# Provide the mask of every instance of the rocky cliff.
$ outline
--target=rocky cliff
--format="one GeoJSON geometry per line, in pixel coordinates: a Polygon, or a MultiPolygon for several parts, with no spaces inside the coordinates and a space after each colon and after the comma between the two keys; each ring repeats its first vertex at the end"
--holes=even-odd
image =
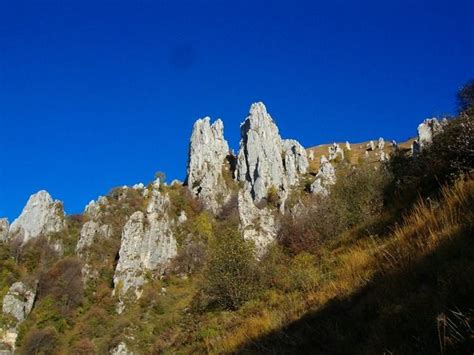
{"type": "Polygon", "coordinates": [[[230,174],[229,169],[228,159],[230,155],[228,144],[224,137],[224,126],[222,121],[218,118],[211,126],[209,117],[195,121],[190,141],[186,183],[195,196],[199,198],[205,206],[215,212],[228,200],[229,192],[225,182],[224,174],[230,174]]]}

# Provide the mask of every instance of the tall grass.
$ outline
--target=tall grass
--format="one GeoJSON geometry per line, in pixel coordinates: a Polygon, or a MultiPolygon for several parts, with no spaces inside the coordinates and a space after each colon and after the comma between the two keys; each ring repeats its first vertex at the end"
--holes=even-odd
{"type": "MultiPolygon", "coordinates": [[[[311,287],[293,291],[269,290],[258,300],[246,305],[230,317],[215,316],[204,322],[215,325],[220,330],[216,336],[206,338],[206,349],[202,349],[199,344],[193,344],[193,350],[202,350],[212,353],[230,353],[256,341],[264,335],[300,318],[309,312],[316,312],[326,306],[332,300],[345,298],[355,293],[374,279],[376,275],[399,272],[408,268],[436,250],[441,244],[447,242],[458,234],[473,230],[474,212],[474,180],[458,181],[454,186],[444,188],[440,199],[435,201],[420,200],[395,228],[388,235],[379,237],[369,236],[363,239],[355,238],[352,243],[348,242],[334,249],[323,249],[318,261],[314,266],[313,272],[319,272],[319,282],[311,287]]],[[[397,284],[392,287],[407,287],[411,286],[397,284]]]]}

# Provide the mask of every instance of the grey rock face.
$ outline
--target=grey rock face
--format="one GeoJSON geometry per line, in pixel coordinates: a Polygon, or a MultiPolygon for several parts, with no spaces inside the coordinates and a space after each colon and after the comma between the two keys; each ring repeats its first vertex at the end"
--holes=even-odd
{"type": "Polygon", "coordinates": [[[240,225],[243,235],[246,240],[251,240],[255,242],[256,250],[258,255],[262,255],[266,249],[267,246],[275,239],[277,230],[276,221],[274,216],[271,210],[267,208],[260,209],[256,207],[248,189],[244,189],[240,190],[238,196],[238,208],[240,221],[240,225]]]}
{"type": "Polygon", "coordinates": [[[337,159],[339,156],[341,160],[344,160],[344,152],[342,148],[337,143],[333,143],[332,145],[328,147],[328,160],[331,161],[337,159]]]}
{"type": "Polygon", "coordinates": [[[0,218],[0,242],[4,242],[7,241],[9,233],[9,226],[8,219],[6,218],[0,218]]]}
{"type": "Polygon", "coordinates": [[[301,174],[305,174],[309,167],[306,151],[301,145],[300,143],[295,140],[282,140],[284,160],[284,165],[286,172],[287,179],[290,186],[294,185],[298,182],[298,178],[301,174]]]}
{"type": "Polygon", "coordinates": [[[443,130],[443,128],[447,121],[445,119],[440,122],[437,118],[432,118],[430,119],[425,119],[418,127],[418,141],[421,149],[428,145],[432,143],[433,137],[438,133],[443,130]]]}
{"type": "Polygon", "coordinates": [[[251,105],[249,115],[241,125],[241,137],[240,148],[237,160],[237,179],[241,182],[249,182],[250,192],[254,201],[258,202],[265,198],[270,187],[276,188],[283,197],[287,189],[287,182],[282,155],[283,151],[282,146],[282,141],[277,127],[270,115],[267,112],[263,103],[255,103],[251,105]]]}
{"type": "Polygon", "coordinates": [[[385,142],[383,138],[381,136],[378,141],[377,147],[379,150],[383,150],[385,146],[385,142]]]}
{"type": "Polygon", "coordinates": [[[368,151],[374,151],[375,149],[375,145],[374,141],[371,140],[371,142],[370,140],[368,144],[367,142],[366,149],[368,151]]]}
{"type": "Polygon", "coordinates": [[[123,229],[118,263],[115,271],[114,280],[114,293],[118,295],[120,303],[117,310],[119,313],[123,310],[124,302],[128,292],[132,297],[139,298],[141,295],[141,289],[146,281],[146,274],[151,273],[156,275],[160,275],[164,272],[170,261],[177,253],[177,244],[172,229],[173,225],[173,221],[168,215],[167,210],[170,204],[169,197],[154,189],[153,197],[148,206],[147,214],[138,211],[131,215],[123,229]]]}
{"type": "Polygon", "coordinates": [[[25,243],[29,240],[37,237],[41,235],[47,235],[53,233],[62,231],[65,227],[64,212],[62,202],[57,200],[53,201],[53,200],[47,191],[42,190],[31,196],[19,217],[11,224],[9,233],[11,238],[18,237],[23,238],[23,243],[25,243]]]}
{"type": "Polygon", "coordinates": [[[222,121],[218,118],[211,126],[209,117],[195,121],[190,142],[187,172],[187,183],[189,188],[204,204],[208,208],[215,212],[217,212],[221,204],[226,200],[228,193],[223,175],[223,170],[225,166],[225,161],[229,154],[229,148],[223,132],[224,127],[222,121]]]}
{"type": "Polygon", "coordinates": [[[92,220],[85,223],[82,227],[80,237],[77,244],[76,249],[76,254],[81,257],[85,257],[85,253],[89,247],[91,247],[96,239],[109,238],[112,234],[112,228],[108,225],[101,225],[97,222],[92,220]]]}
{"type": "Polygon", "coordinates": [[[133,355],[134,353],[128,349],[127,345],[123,342],[121,342],[109,353],[112,355],[133,355]]]}
{"type": "Polygon", "coordinates": [[[90,254],[90,249],[94,244],[100,240],[110,238],[112,235],[112,227],[106,224],[102,225],[94,220],[90,220],[83,225],[81,232],[80,237],[76,246],[76,255],[84,261],[84,264],[82,270],[82,274],[84,282],[85,282],[98,276],[98,271],[92,269],[90,262],[91,255],[90,254]]]}
{"type": "Polygon", "coordinates": [[[98,218],[101,212],[102,208],[103,208],[107,205],[108,201],[107,197],[101,196],[100,195],[96,202],[95,200],[90,201],[88,205],[85,207],[84,214],[89,217],[89,218],[94,219],[98,218]]]}
{"type": "Polygon", "coordinates": [[[274,239],[276,234],[275,219],[270,208],[257,208],[255,204],[267,198],[270,189],[274,189],[278,194],[280,205],[280,210],[284,212],[284,204],[291,187],[296,184],[300,175],[307,172],[309,165],[306,151],[296,140],[281,140],[278,128],[272,118],[268,113],[264,104],[260,102],[251,105],[249,115],[241,125],[241,136],[240,147],[237,159],[236,179],[245,185],[238,195],[238,205],[241,227],[245,238],[255,241],[258,250],[261,254],[266,246],[274,239]]]}
{"type": "Polygon", "coordinates": [[[254,201],[258,202],[267,197],[269,188],[275,188],[278,192],[283,203],[288,193],[289,188],[295,181],[295,170],[306,171],[308,166],[307,157],[300,144],[293,140],[283,141],[280,136],[278,128],[272,118],[267,112],[265,105],[260,102],[251,105],[249,115],[241,125],[241,136],[240,147],[237,159],[237,166],[236,177],[238,181],[245,183],[254,201]],[[289,167],[284,166],[288,151],[289,167]]]}
{"type": "Polygon", "coordinates": [[[20,282],[15,282],[10,288],[3,300],[3,305],[2,310],[4,315],[9,315],[15,318],[18,323],[19,323],[26,319],[32,308],[34,303],[35,297],[35,291],[27,287],[24,283],[20,282]]]}
{"type": "Polygon", "coordinates": [[[335,170],[334,168],[325,156],[321,156],[321,164],[315,180],[311,185],[310,189],[312,193],[319,195],[326,196],[329,194],[329,187],[335,184],[336,180],[335,170]]]}

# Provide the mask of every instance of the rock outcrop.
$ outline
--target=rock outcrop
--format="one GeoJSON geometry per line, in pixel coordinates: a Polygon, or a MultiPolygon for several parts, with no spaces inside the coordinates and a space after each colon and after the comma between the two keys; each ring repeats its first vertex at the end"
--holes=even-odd
{"type": "Polygon", "coordinates": [[[14,318],[17,324],[21,322],[26,319],[32,308],[34,303],[35,297],[35,291],[31,289],[21,282],[15,282],[10,288],[3,300],[3,304],[2,309],[4,315],[8,315],[14,318]]]}
{"type": "Polygon", "coordinates": [[[274,215],[270,209],[266,208],[259,209],[255,205],[249,190],[245,188],[239,191],[238,200],[238,207],[240,222],[240,226],[245,240],[251,240],[255,242],[257,255],[262,255],[266,249],[267,246],[275,239],[277,228],[274,215]]]}
{"type": "Polygon", "coordinates": [[[265,105],[260,102],[251,105],[249,115],[241,125],[241,136],[240,147],[237,159],[237,165],[236,176],[237,180],[245,184],[255,202],[259,202],[267,197],[268,192],[271,188],[277,191],[282,202],[286,199],[289,189],[297,181],[297,173],[304,173],[308,168],[308,159],[305,151],[299,143],[293,140],[281,140],[278,128],[272,118],[267,112],[265,105]]]}
{"type": "Polygon", "coordinates": [[[249,115],[241,125],[241,136],[240,147],[237,160],[237,180],[243,183],[248,182],[249,191],[254,201],[258,202],[267,197],[268,189],[273,188],[277,190],[281,198],[285,198],[287,193],[288,185],[284,164],[282,157],[283,152],[282,143],[278,128],[266,109],[263,103],[255,103],[251,105],[249,115]]]}
{"type": "Polygon", "coordinates": [[[110,352],[111,355],[133,355],[134,353],[128,349],[127,344],[122,341],[113,349],[110,352]]]}
{"type": "Polygon", "coordinates": [[[238,197],[238,204],[241,226],[245,238],[255,241],[258,253],[262,253],[269,242],[273,241],[276,235],[275,219],[273,215],[274,211],[268,207],[256,207],[261,201],[267,201],[270,193],[277,195],[280,211],[284,212],[284,205],[291,187],[297,183],[300,175],[307,172],[309,165],[306,151],[296,140],[282,140],[278,128],[272,118],[268,113],[264,104],[260,102],[251,105],[249,115],[241,125],[241,136],[240,147],[237,159],[236,178],[243,186],[238,197]]]}
{"type": "Polygon", "coordinates": [[[340,160],[344,160],[344,152],[342,148],[336,143],[334,143],[328,147],[328,160],[331,161],[336,160],[334,159],[340,158],[340,160]]]}
{"type": "MultiPolygon", "coordinates": [[[[189,188],[203,203],[208,208],[215,212],[217,212],[223,203],[227,200],[229,192],[227,188],[223,174],[225,169],[229,165],[225,162],[230,153],[228,144],[224,137],[224,128],[222,120],[218,119],[211,125],[209,116],[195,122],[192,133],[190,142],[186,182],[189,188]]],[[[232,174],[229,170],[229,175],[232,174]]]]}
{"type": "Polygon", "coordinates": [[[288,139],[282,141],[283,147],[284,165],[286,172],[288,183],[291,186],[295,185],[298,181],[300,175],[307,173],[309,166],[308,160],[307,156],[306,151],[300,143],[295,140],[288,139]]]}
{"type": "Polygon", "coordinates": [[[30,197],[20,216],[11,224],[9,233],[11,238],[22,238],[23,242],[24,243],[41,235],[50,235],[50,234],[62,231],[65,227],[65,222],[62,202],[56,200],[54,201],[47,191],[42,190],[30,197]]]}
{"type": "Polygon", "coordinates": [[[371,140],[371,142],[370,140],[368,144],[367,142],[366,149],[368,151],[374,151],[375,149],[375,144],[373,140],[371,140]]]}
{"type": "Polygon", "coordinates": [[[177,253],[177,243],[173,233],[173,220],[169,217],[168,212],[170,201],[168,195],[162,193],[154,188],[152,197],[147,207],[147,214],[137,211],[130,216],[123,229],[119,257],[114,276],[114,292],[119,298],[120,302],[117,309],[119,313],[123,310],[126,297],[139,298],[141,294],[141,289],[146,281],[146,273],[160,275],[165,271],[170,261],[177,253]]]}
{"type": "Polygon", "coordinates": [[[9,233],[9,226],[8,219],[6,218],[0,218],[0,242],[4,242],[7,241],[9,233]]]}
{"type": "Polygon", "coordinates": [[[381,136],[378,141],[377,147],[379,150],[383,150],[385,146],[385,142],[383,138],[381,136]]]}
{"type": "Polygon", "coordinates": [[[321,160],[320,167],[315,180],[310,187],[311,192],[317,195],[326,196],[329,194],[329,187],[335,184],[336,180],[335,169],[326,157],[322,155],[321,160]]]}
{"type": "Polygon", "coordinates": [[[429,119],[425,119],[418,127],[418,142],[420,146],[420,150],[421,149],[432,143],[434,136],[444,129],[443,128],[447,121],[448,120],[444,119],[440,121],[436,118],[429,119]]]}

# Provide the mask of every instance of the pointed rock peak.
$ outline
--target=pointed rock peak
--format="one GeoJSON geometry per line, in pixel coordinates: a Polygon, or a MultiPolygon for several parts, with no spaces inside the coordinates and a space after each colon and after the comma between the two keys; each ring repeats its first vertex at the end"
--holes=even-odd
{"type": "Polygon", "coordinates": [[[19,236],[23,238],[24,243],[32,238],[57,232],[62,231],[65,226],[63,206],[62,202],[55,200],[54,202],[48,191],[42,190],[35,194],[31,195],[27,203],[19,217],[10,225],[10,236],[13,237],[19,236]]]}
{"type": "Polygon", "coordinates": [[[258,127],[263,127],[263,128],[271,126],[272,130],[276,130],[277,135],[278,133],[278,128],[275,123],[273,119],[267,111],[265,106],[262,102],[258,102],[252,104],[249,111],[249,116],[241,124],[242,135],[245,130],[251,129],[255,129],[258,127]]]}
{"type": "Polygon", "coordinates": [[[219,209],[221,203],[226,201],[226,197],[228,193],[225,182],[224,173],[226,160],[230,153],[228,144],[224,137],[224,125],[222,120],[218,119],[211,125],[209,116],[198,120],[194,124],[190,142],[189,151],[186,183],[191,191],[195,196],[199,197],[205,206],[215,212],[219,209]]]}

